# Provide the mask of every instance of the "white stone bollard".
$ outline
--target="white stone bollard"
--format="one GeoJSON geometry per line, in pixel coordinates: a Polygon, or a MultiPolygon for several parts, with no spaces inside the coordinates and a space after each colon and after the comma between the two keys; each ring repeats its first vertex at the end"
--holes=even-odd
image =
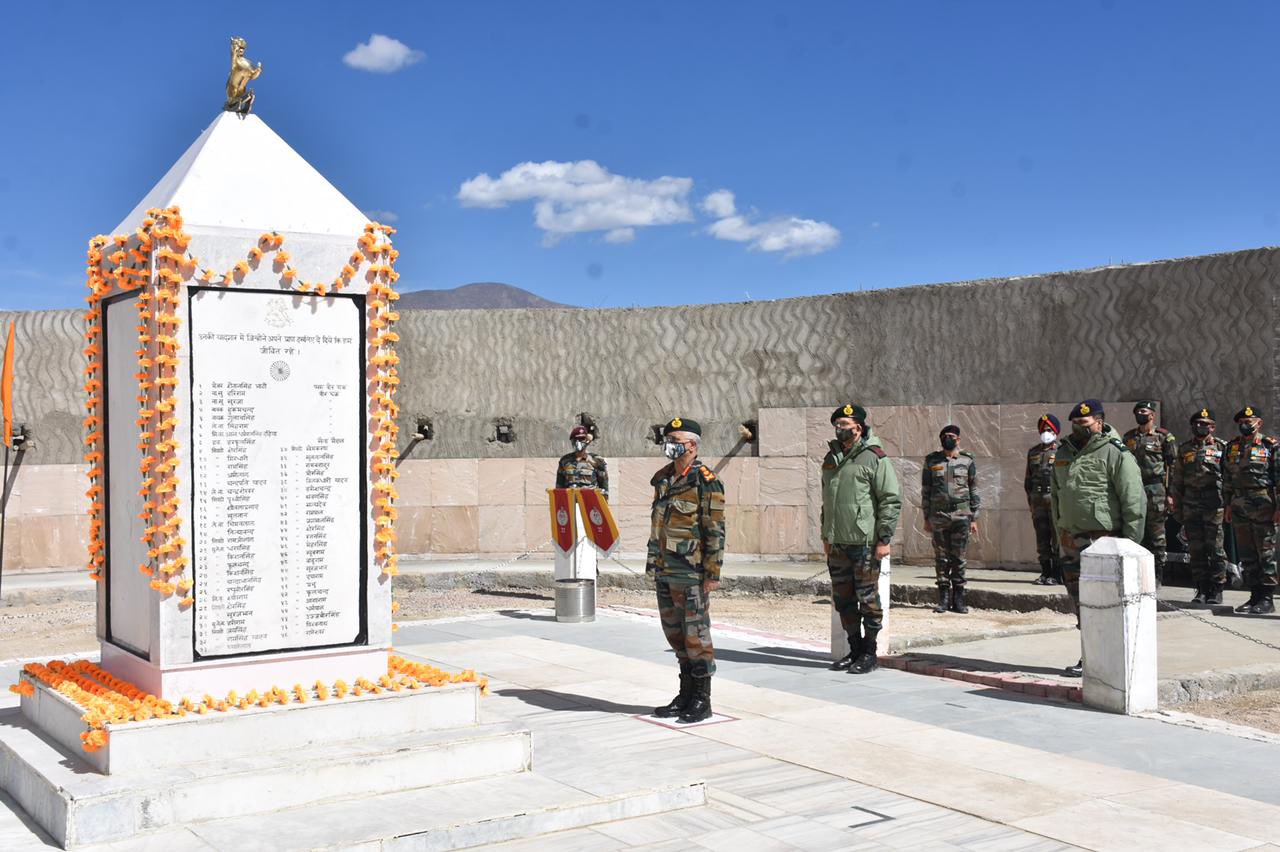
{"type": "Polygon", "coordinates": [[[574,548],[567,554],[561,552],[555,547],[554,580],[579,579],[596,581],[597,575],[598,550],[585,534],[585,523],[580,506],[575,506],[577,525],[577,537],[574,548]]]}
{"type": "MultiPolygon", "coordinates": [[[[891,582],[891,558],[885,555],[880,562],[880,572],[878,588],[884,615],[884,626],[878,637],[878,653],[886,653],[888,636],[891,582]]],[[[833,661],[840,659],[851,651],[848,640],[840,621],[839,614],[835,609],[833,600],[831,611],[831,657],[833,661]]]]}
{"type": "Polygon", "coordinates": [[[1125,538],[1103,537],[1082,552],[1080,584],[1081,630],[1083,665],[1083,701],[1087,706],[1130,715],[1156,710],[1158,706],[1157,668],[1157,606],[1153,555],[1143,547],[1125,538]]]}

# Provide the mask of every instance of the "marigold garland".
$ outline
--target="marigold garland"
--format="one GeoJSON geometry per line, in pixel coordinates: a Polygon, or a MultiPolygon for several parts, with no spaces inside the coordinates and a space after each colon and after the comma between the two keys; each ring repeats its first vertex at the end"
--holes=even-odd
{"type": "Polygon", "coordinates": [[[82,749],[92,753],[107,744],[111,728],[134,722],[224,712],[276,705],[305,704],[314,699],[320,702],[389,691],[397,692],[462,683],[477,683],[483,696],[488,694],[488,680],[469,670],[458,673],[450,673],[432,666],[392,655],[388,659],[388,671],[375,682],[361,676],[351,688],[341,679],[331,685],[317,680],[310,688],[297,683],[289,690],[274,686],[262,693],[252,690],[242,695],[232,689],[223,699],[207,694],[196,700],[184,697],[175,704],[147,693],[86,660],[67,662],[56,660],[47,664],[31,663],[24,666],[22,679],[9,690],[23,696],[32,696],[36,689],[29,678],[43,682],[84,711],[81,719],[88,727],[81,735],[82,749]]]}

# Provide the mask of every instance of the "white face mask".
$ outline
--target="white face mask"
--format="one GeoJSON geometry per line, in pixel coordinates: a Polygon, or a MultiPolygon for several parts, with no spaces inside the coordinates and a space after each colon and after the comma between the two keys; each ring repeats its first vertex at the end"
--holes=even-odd
{"type": "Polygon", "coordinates": [[[580,452],[585,449],[586,445],[587,445],[585,441],[579,440],[574,440],[572,445],[575,451],[580,452]]]}
{"type": "Polygon", "coordinates": [[[1056,440],[1057,436],[1054,432],[1046,430],[1040,433],[1040,439],[1043,444],[1049,444],[1056,440]]]}
{"type": "Polygon", "coordinates": [[[684,455],[686,451],[686,447],[682,444],[674,442],[664,442],[664,455],[668,458],[674,460],[684,455]]]}

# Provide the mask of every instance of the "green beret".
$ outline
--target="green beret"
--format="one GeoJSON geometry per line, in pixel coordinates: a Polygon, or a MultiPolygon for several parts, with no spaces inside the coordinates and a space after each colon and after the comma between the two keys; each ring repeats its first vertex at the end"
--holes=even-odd
{"type": "Polygon", "coordinates": [[[837,419],[844,417],[848,417],[860,423],[864,423],[867,416],[866,410],[862,406],[852,403],[848,403],[835,409],[832,414],[830,420],[833,425],[837,419]]]}
{"type": "Polygon", "coordinates": [[[1135,413],[1139,410],[1144,408],[1152,410],[1154,412],[1157,408],[1157,403],[1153,400],[1139,400],[1134,404],[1133,412],[1135,413]]]}
{"type": "Polygon", "coordinates": [[[1194,412],[1191,416],[1189,422],[1194,422],[1197,420],[1203,420],[1216,421],[1214,414],[1212,409],[1207,407],[1201,407],[1194,412]]]}
{"type": "Polygon", "coordinates": [[[1262,416],[1258,413],[1260,409],[1257,406],[1247,405],[1234,415],[1234,421],[1238,423],[1241,419],[1256,417],[1260,417],[1262,416]]]}
{"type": "Polygon", "coordinates": [[[692,433],[699,436],[702,435],[701,427],[698,422],[687,418],[676,417],[663,425],[662,434],[666,436],[673,432],[680,431],[692,433]]]}

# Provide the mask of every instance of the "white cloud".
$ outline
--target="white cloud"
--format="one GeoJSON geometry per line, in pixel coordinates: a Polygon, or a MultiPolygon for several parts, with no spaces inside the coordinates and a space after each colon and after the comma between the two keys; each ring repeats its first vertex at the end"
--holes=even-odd
{"type": "Polygon", "coordinates": [[[666,176],[647,180],[616,175],[592,160],[572,162],[524,162],[494,178],[485,172],[463,183],[455,196],[464,206],[496,208],[519,202],[533,201],[535,225],[544,231],[544,244],[553,245],[572,233],[605,231],[606,242],[621,243],[634,239],[637,228],[691,221],[693,217],[687,201],[693,182],[691,178],[666,176]]]}
{"type": "Polygon", "coordinates": [[[359,44],[343,56],[343,61],[347,66],[360,70],[377,73],[393,73],[424,59],[426,54],[421,51],[412,49],[398,40],[385,35],[373,34],[367,43],[359,44]]]}
{"type": "Polygon", "coordinates": [[[840,241],[840,232],[828,223],[796,217],[781,217],[754,224],[742,215],[732,215],[718,220],[708,227],[708,232],[718,239],[747,243],[749,250],[771,252],[784,252],[786,257],[817,254],[834,248],[840,241]]]}
{"type": "Polygon", "coordinates": [[[398,214],[393,211],[387,210],[364,210],[364,214],[372,221],[388,224],[393,223],[399,220],[398,214]]]}
{"type": "Polygon", "coordinates": [[[732,216],[736,213],[735,197],[734,193],[726,189],[721,189],[708,194],[700,204],[701,209],[716,219],[720,219],[732,216]]]}

